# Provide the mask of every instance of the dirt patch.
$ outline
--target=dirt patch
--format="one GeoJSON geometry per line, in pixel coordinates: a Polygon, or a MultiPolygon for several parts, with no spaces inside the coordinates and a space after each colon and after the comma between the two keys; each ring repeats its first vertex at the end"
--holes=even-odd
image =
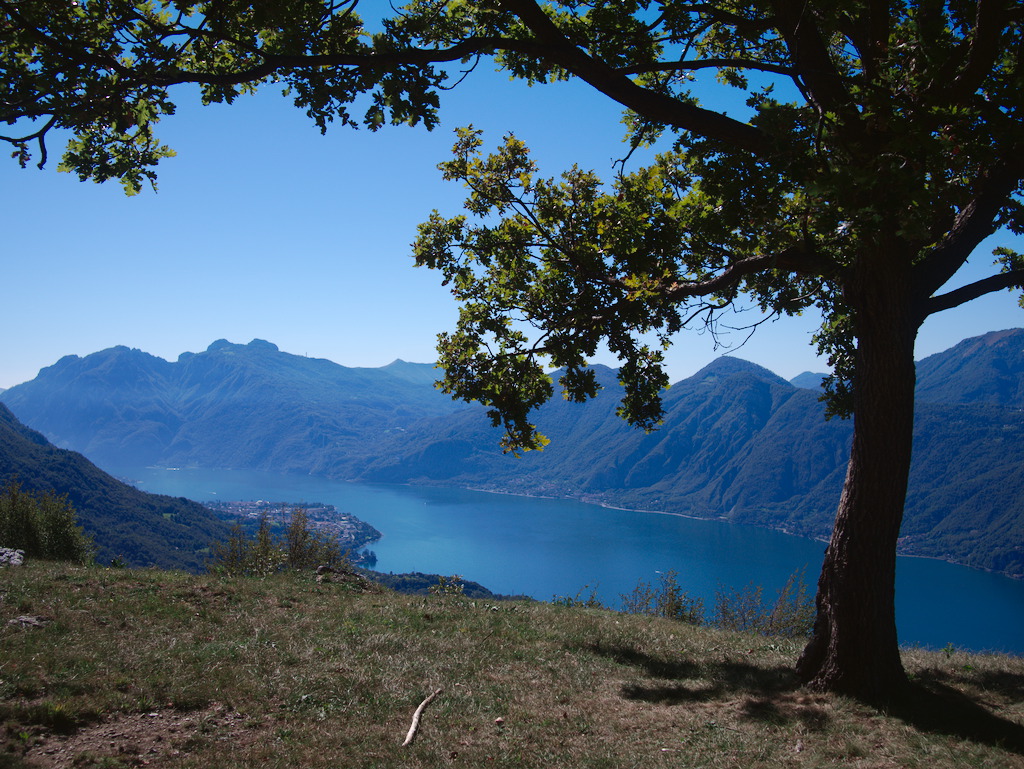
{"type": "Polygon", "coordinates": [[[201,710],[183,711],[169,708],[143,713],[118,715],[97,723],[82,727],[70,734],[48,732],[36,735],[24,758],[32,766],[47,769],[83,768],[97,766],[158,766],[187,752],[199,742],[223,741],[234,749],[248,743],[257,732],[256,725],[249,723],[244,715],[224,705],[215,704],[201,710]]]}

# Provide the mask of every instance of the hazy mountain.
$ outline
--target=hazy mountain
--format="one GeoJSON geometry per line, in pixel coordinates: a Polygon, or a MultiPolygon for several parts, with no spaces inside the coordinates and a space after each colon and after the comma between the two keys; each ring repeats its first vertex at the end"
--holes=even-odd
{"type": "Polygon", "coordinates": [[[971,404],[987,404],[1019,408],[1024,407],[1024,329],[1012,329],[990,333],[965,340],[946,351],[925,358],[917,363],[917,402],[971,404]]]}
{"type": "MultiPolygon", "coordinates": [[[[846,420],[825,421],[817,387],[797,386],[756,365],[724,356],[664,393],[665,422],[649,435],[625,425],[615,414],[621,392],[615,370],[594,367],[603,391],[585,406],[556,399],[538,411],[535,422],[552,441],[544,451],[513,458],[498,449],[499,435],[479,407],[453,403],[431,386],[437,373],[431,366],[397,361],[379,369],[352,369],[283,353],[259,339],[246,346],[217,341],[205,353],[184,355],[174,364],[125,347],[62,360],[30,382],[10,389],[2,397],[22,419],[58,441],[113,465],[152,463],[294,471],[383,482],[445,484],[537,495],[565,496],[641,509],[662,510],[778,528],[807,536],[828,537],[844,476],[852,425],[846,420]]],[[[1024,330],[1010,330],[978,337],[920,362],[915,447],[902,550],[1024,575],[1024,388],[1024,330]]]]}
{"type": "Polygon", "coordinates": [[[823,389],[822,382],[829,375],[825,373],[806,371],[789,380],[792,385],[799,388],[809,389],[821,391],[823,389]]]}
{"type": "Polygon", "coordinates": [[[366,467],[364,479],[392,482],[437,482],[537,494],[578,497],[608,503],[735,520],[745,519],[752,510],[787,510],[799,506],[810,494],[829,499],[827,506],[832,508],[842,476],[851,429],[850,422],[826,422],[815,392],[794,387],[761,366],[724,356],[689,378],[672,386],[664,396],[665,416],[664,426],[648,434],[625,425],[615,414],[621,393],[613,370],[596,366],[602,390],[594,401],[582,406],[555,399],[536,413],[536,424],[552,440],[543,452],[531,452],[517,458],[501,454],[497,446],[498,433],[476,409],[438,419],[427,419],[382,445],[381,457],[366,467]]]}
{"type": "Polygon", "coordinates": [[[229,467],[349,475],[375,442],[425,416],[447,414],[460,407],[431,386],[436,374],[432,366],[398,361],[380,369],[347,368],[323,359],[312,359],[280,352],[276,346],[258,339],[242,346],[219,340],[201,354],[185,353],[172,363],[135,349],[116,347],[83,357],[68,356],[40,372],[35,379],[5,391],[2,399],[23,421],[44,433],[56,445],[78,450],[105,467],[127,467],[147,465],[229,467]]]}
{"type": "MultiPolygon", "coordinates": [[[[382,445],[382,457],[367,466],[365,479],[392,482],[437,483],[576,498],[641,509],[663,510],[770,527],[821,538],[828,537],[845,474],[853,423],[842,420],[826,421],[817,391],[794,386],[761,367],[731,358],[721,358],[690,378],[676,384],[665,394],[665,425],[648,435],[629,428],[614,415],[619,390],[613,370],[598,368],[598,377],[605,389],[586,407],[555,400],[537,412],[535,421],[552,442],[545,450],[512,459],[496,449],[498,434],[479,411],[469,411],[439,420],[426,420],[382,445]]],[[[1013,393],[1024,372],[999,362],[999,349],[1012,350],[1024,344],[1024,330],[989,334],[922,362],[921,389],[930,394],[941,384],[953,404],[921,403],[917,410],[914,459],[901,550],[1020,575],[1024,574],[1024,413],[1002,394],[996,405],[971,402],[973,392],[1013,393]],[[1004,374],[1001,386],[984,392],[968,374],[974,354],[983,354],[982,365],[1004,374]],[[964,372],[953,378],[946,371],[964,372]]]]}
{"type": "Polygon", "coordinates": [[[17,481],[25,491],[65,494],[78,513],[80,525],[93,537],[98,548],[97,561],[106,564],[116,557],[131,565],[198,570],[203,567],[204,550],[212,541],[227,538],[227,526],[203,506],[188,500],[145,493],[106,474],[80,454],[52,446],[41,434],[26,427],[4,405],[0,404],[0,482],[17,481]]]}

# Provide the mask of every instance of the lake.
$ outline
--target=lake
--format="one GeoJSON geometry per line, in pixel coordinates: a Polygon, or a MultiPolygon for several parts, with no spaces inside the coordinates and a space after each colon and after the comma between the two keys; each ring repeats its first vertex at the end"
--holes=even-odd
{"type": "MultiPolygon", "coordinates": [[[[771,598],[795,570],[804,569],[809,590],[814,589],[826,544],[769,530],[663,514],[619,510],[568,500],[523,497],[444,488],[358,484],[297,475],[286,476],[250,471],[173,470],[149,468],[115,471],[147,491],[204,501],[245,499],[329,503],[377,527],[385,536],[369,546],[378,556],[378,571],[459,574],[501,594],[526,594],[545,601],[555,596],[589,596],[593,589],[602,601],[613,606],[641,580],[655,583],[661,573],[674,569],[683,588],[712,608],[716,591],[760,584],[771,598]]],[[[930,559],[899,557],[897,579],[897,619],[901,644],[940,648],[948,644],[975,651],[996,650],[1024,655],[1024,582],[930,559]]]]}

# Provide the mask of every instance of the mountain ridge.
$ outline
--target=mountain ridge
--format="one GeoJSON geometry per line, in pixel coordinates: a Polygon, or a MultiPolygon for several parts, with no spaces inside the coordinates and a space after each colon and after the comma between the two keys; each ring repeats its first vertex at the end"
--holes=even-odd
{"type": "MultiPolygon", "coordinates": [[[[54,370],[1,396],[26,423],[102,462],[146,455],[147,463],[300,472],[352,480],[461,486],[541,496],[560,496],[644,510],[661,510],[774,528],[805,536],[828,537],[843,481],[852,428],[849,422],[825,419],[818,391],[793,385],[762,366],[724,355],[664,392],[665,425],[649,435],[629,427],[615,415],[621,391],[614,369],[593,367],[603,390],[584,406],[554,399],[536,412],[536,424],[552,441],[545,450],[514,458],[501,454],[498,433],[479,406],[453,403],[433,387],[433,366],[396,361],[379,369],[349,369],[324,360],[291,355],[260,339],[241,346],[220,339],[204,352],[183,354],[175,365],[127,348],[112,348],[77,360],[61,359],[54,370]]],[[[1021,576],[1024,568],[1024,331],[1011,328],[966,341],[919,363],[916,445],[901,550],[1021,576]]]]}
{"type": "Polygon", "coordinates": [[[82,357],[66,356],[31,381],[4,392],[4,402],[56,445],[81,451],[101,464],[113,467],[148,465],[242,467],[321,473],[341,472],[349,453],[361,454],[360,441],[400,428],[424,415],[445,414],[458,408],[446,396],[423,384],[424,374],[412,364],[387,370],[347,368],[329,361],[280,352],[276,345],[259,339],[242,346],[218,339],[202,353],[184,353],[173,363],[121,345],[82,357]],[[234,435],[229,445],[211,436],[234,435]]]}

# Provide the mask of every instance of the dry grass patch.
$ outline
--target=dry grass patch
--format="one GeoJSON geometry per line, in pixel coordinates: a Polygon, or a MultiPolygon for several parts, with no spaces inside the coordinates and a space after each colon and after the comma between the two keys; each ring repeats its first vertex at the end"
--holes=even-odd
{"type": "Polygon", "coordinates": [[[1024,767],[1024,663],[1015,658],[907,651],[906,662],[916,682],[915,696],[883,713],[846,699],[809,694],[798,688],[791,671],[800,642],[692,626],[654,617],[536,603],[488,603],[455,596],[412,597],[381,592],[366,593],[349,584],[318,584],[312,574],[283,574],[262,580],[32,564],[4,573],[0,589],[0,717],[4,742],[0,765],[51,767],[404,767],[824,767],[831,766],[1024,767]],[[445,688],[425,712],[415,743],[401,747],[414,710],[429,693],[445,688]],[[39,628],[6,624],[24,614],[53,620],[39,628]]]}

